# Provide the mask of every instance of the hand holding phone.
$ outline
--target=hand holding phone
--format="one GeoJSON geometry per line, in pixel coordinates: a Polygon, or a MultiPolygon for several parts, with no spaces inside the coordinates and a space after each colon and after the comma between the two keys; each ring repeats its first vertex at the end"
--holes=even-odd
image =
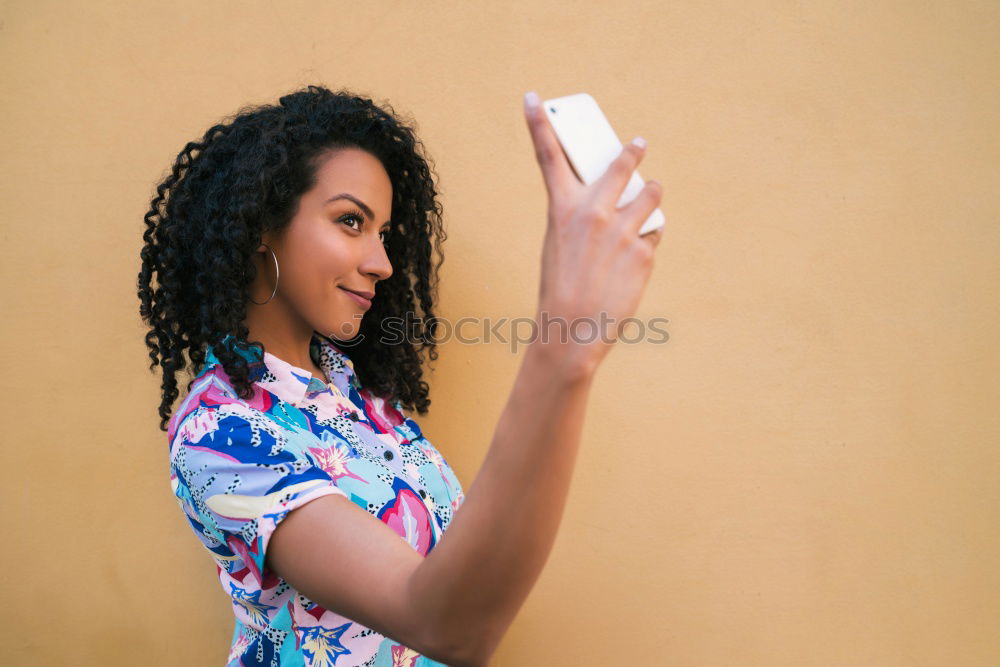
{"type": "MultiPolygon", "coordinates": [[[[594,98],[585,92],[546,100],[541,104],[563,149],[579,179],[588,185],[596,181],[604,174],[611,163],[622,151],[623,145],[594,98]]],[[[620,207],[632,201],[642,189],[645,183],[636,169],[632,174],[616,206],[620,207]]],[[[664,226],[666,220],[658,207],[650,215],[639,230],[639,234],[643,235],[664,226]]]]}
{"type": "Polygon", "coordinates": [[[592,373],[621,334],[624,324],[634,316],[653,267],[656,247],[662,236],[662,224],[640,236],[640,228],[647,225],[661,199],[662,189],[657,181],[643,182],[633,200],[622,205],[627,184],[636,177],[636,168],[645,154],[644,142],[633,142],[621,148],[599,176],[588,184],[573,169],[582,169],[589,180],[593,175],[581,160],[572,166],[537,95],[525,95],[525,116],[548,195],[548,218],[542,251],[537,322],[540,330],[530,346],[548,359],[556,359],[558,367],[578,377],[592,373]],[[573,335],[570,341],[560,327],[568,324],[573,335]]]}

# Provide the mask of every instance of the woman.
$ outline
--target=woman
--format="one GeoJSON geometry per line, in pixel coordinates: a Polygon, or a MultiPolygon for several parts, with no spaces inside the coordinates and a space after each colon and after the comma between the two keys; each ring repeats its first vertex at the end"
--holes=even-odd
{"type": "MultiPolygon", "coordinates": [[[[589,343],[541,331],[529,345],[481,469],[467,494],[442,455],[401,410],[427,414],[428,386],[421,379],[421,354],[436,359],[432,309],[443,233],[432,173],[411,128],[369,99],[312,85],[268,105],[246,109],[184,148],[147,212],[139,293],[152,365],[162,367],[161,429],[168,431],[172,487],[190,526],[214,559],[223,589],[230,598],[236,620],[227,665],[485,665],[535,582],[550,552],[563,511],[593,375],[618,335],[618,328],[589,343]],[[186,350],[194,377],[178,410],[170,415],[186,350]],[[404,337],[385,335],[390,317],[408,322],[404,337]]],[[[633,315],[650,274],[660,232],[638,236],[640,226],[660,201],[660,186],[651,181],[634,201],[619,210],[614,205],[644,153],[641,142],[627,146],[600,181],[586,187],[576,179],[534,94],[527,94],[524,111],[549,199],[536,322],[621,321],[633,315]]]]}

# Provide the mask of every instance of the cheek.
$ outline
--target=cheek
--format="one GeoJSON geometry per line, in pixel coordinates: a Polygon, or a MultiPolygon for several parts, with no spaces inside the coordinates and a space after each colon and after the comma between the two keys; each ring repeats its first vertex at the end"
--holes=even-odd
{"type": "Polygon", "coordinates": [[[356,265],[348,240],[333,233],[315,244],[313,249],[315,269],[326,277],[328,283],[331,279],[338,282],[342,279],[349,277],[351,271],[356,265]]]}
{"type": "Polygon", "coordinates": [[[320,282],[328,283],[347,275],[352,265],[352,259],[349,245],[343,234],[338,234],[336,229],[319,226],[314,233],[300,236],[295,242],[293,266],[289,269],[295,272],[299,278],[308,283],[320,282]]]}
{"type": "Polygon", "coordinates": [[[322,304],[323,311],[329,313],[328,309],[332,307],[349,309],[351,305],[337,285],[347,285],[358,284],[357,275],[352,278],[351,274],[356,268],[348,243],[342,238],[336,238],[338,234],[332,233],[323,238],[319,238],[309,247],[303,249],[302,260],[297,270],[296,282],[310,303],[318,306],[322,304]]]}

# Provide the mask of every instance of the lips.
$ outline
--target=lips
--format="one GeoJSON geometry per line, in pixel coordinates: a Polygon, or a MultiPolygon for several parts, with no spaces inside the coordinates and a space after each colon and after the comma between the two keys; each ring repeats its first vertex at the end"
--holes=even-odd
{"type": "Polygon", "coordinates": [[[371,307],[371,301],[374,296],[374,292],[356,291],[340,286],[339,287],[343,290],[360,306],[366,310],[371,307]]]}
{"type": "Polygon", "coordinates": [[[342,286],[340,287],[346,291],[351,292],[360,296],[370,301],[375,296],[375,292],[360,290],[352,290],[348,288],[342,286]]]}

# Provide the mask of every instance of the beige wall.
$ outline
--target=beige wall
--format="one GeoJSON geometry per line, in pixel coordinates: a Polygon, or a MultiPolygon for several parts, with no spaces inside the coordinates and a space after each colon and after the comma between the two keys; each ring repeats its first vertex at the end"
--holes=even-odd
{"type": "MultiPolygon", "coordinates": [[[[157,429],[158,378],[147,371],[135,290],[143,215],[156,184],[185,142],[243,104],[269,101],[307,82],[352,87],[414,116],[441,178],[448,230],[441,315],[528,316],[533,309],[546,201],[521,114],[521,94],[532,87],[546,97],[588,91],[599,100],[623,139],[642,133],[650,143],[641,174],[662,181],[667,229],[639,316],[670,318],[668,344],[623,346],[611,353],[596,383],[567,511],[548,566],[496,655],[493,665],[981,665],[1000,662],[998,353],[1000,254],[1000,4],[993,2],[426,2],[35,2],[0,5],[0,182],[4,520],[2,634],[5,664],[222,665],[232,625],[227,599],[169,492],[166,436],[157,429]]],[[[505,346],[449,343],[433,369],[431,414],[418,421],[470,487],[519,363],[505,346]]]]}

